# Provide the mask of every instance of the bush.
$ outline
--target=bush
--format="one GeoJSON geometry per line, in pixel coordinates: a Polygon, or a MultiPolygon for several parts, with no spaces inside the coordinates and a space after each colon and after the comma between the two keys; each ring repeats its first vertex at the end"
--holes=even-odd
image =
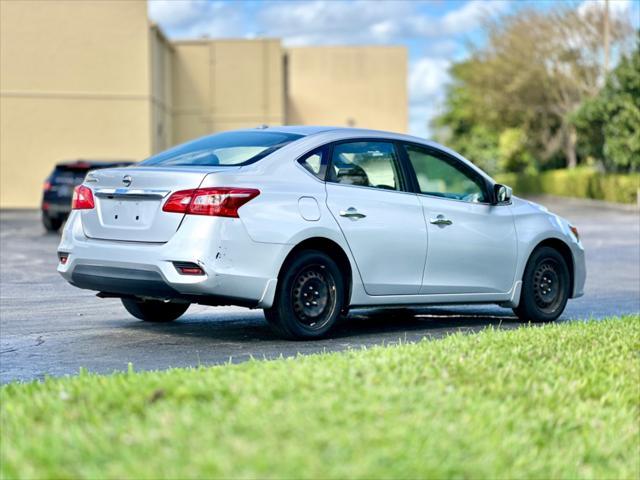
{"type": "Polygon", "coordinates": [[[498,182],[511,186],[517,195],[528,194],[546,194],[570,197],[585,198],[601,200],[612,202],[632,204],[638,202],[638,192],[640,188],[640,174],[604,174],[590,168],[583,167],[569,170],[565,169],[544,171],[538,174],[517,174],[509,173],[496,176],[498,182]]]}

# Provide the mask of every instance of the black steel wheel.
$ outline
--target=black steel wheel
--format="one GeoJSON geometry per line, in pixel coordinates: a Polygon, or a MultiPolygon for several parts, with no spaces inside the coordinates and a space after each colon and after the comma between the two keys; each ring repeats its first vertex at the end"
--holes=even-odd
{"type": "Polygon", "coordinates": [[[279,280],[274,305],[270,308],[265,310],[265,317],[278,333],[288,338],[295,339],[313,339],[322,337],[329,331],[339,317],[344,305],[344,282],[342,274],[333,259],[322,252],[311,250],[301,252],[286,265],[279,280]]]}
{"type": "Polygon", "coordinates": [[[555,249],[548,247],[541,247],[534,252],[528,262],[523,276],[523,280],[520,303],[514,310],[519,318],[526,321],[542,322],[555,320],[561,315],[565,308],[570,292],[570,280],[569,269],[563,256],[555,249]]]}

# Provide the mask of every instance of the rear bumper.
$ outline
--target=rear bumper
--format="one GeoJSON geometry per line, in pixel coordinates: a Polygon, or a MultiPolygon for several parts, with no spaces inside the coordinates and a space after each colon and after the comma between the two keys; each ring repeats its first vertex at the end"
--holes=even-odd
{"type": "Polygon", "coordinates": [[[68,220],[58,251],[68,253],[67,263],[58,265],[58,272],[70,283],[78,287],[116,296],[140,296],[168,299],[185,299],[192,302],[216,305],[229,304],[263,308],[271,307],[279,268],[288,250],[288,245],[255,242],[251,240],[241,222],[237,219],[197,216],[187,216],[169,242],[156,244],[143,242],[109,241],[87,238],[83,232],[80,216],[73,212],[68,220]],[[204,270],[204,275],[184,275],[179,273],[172,262],[194,262],[204,270]]]}
{"type": "Polygon", "coordinates": [[[258,307],[259,302],[254,299],[248,299],[217,295],[207,295],[185,294],[181,293],[167,283],[159,273],[149,270],[139,270],[128,268],[110,267],[86,265],[79,265],[73,270],[71,284],[80,288],[98,291],[103,296],[130,297],[130,296],[182,300],[192,303],[198,303],[217,306],[222,305],[237,305],[252,308],[258,307]]]}

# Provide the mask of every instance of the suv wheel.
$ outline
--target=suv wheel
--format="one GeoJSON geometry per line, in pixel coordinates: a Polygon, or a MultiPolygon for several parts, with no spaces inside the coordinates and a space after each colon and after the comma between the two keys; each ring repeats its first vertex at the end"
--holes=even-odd
{"type": "Polygon", "coordinates": [[[338,267],[332,258],[322,252],[313,250],[308,250],[302,252],[289,262],[279,280],[273,306],[265,311],[265,316],[267,320],[278,333],[290,339],[317,339],[325,335],[333,326],[343,310],[345,301],[344,292],[344,279],[338,267]]]}
{"type": "Polygon", "coordinates": [[[139,319],[147,322],[162,323],[170,322],[177,319],[184,314],[191,304],[187,303],[167,302],[157,300],[144,300],[133,298],[121,298],[122,303],[125,308],[130,314],[139,319]]]}
{"type": "Polygon", "coordinates": [[[42,216],[42,221],[43,225],[48,232],[57,232],[62,225],[63,221],[58,218],[53,218],[44,212],[42,216]]]}
{"type": "Polygon", "coordinates": [[[557,250],[549,247],[543,247],[534,251],[526,266],[523,278],[521,297],[519,305],[513,310],[521,320],[536,322],[547,322],[556,320],[564,310],[569,296],[570,282],[569,269],[564,259],[557,250]]]}

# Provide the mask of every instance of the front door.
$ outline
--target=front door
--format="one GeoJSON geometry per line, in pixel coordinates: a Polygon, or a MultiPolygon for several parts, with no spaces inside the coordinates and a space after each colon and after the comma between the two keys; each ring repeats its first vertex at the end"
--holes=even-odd
{"type": "Polygon", "coordinates": [[[517,241],[512,213],[509,205],[493,205],[485,181],[473,170],[459,160],[441,151],[408,144],[403,147],[416,175],[420,192],[419,199],[423,207],[429,235],[429,245],[421,290],[421,294],[500,293],[508,292],[513,287],[517,258],[517,241]]]}
{"type": "Polygon", "coordinates": [[[427,248],[427,233],[421,205],[417,195],[404,191],[406,182],[402,174],[395,145],[391,142],[379,141],[351,141],[333,145],[327,184],[327,206],[337,221],[346,239],[356,263],[367,293],[371,295],[393,295],[418,294],[421,286],[427,248]]]}

